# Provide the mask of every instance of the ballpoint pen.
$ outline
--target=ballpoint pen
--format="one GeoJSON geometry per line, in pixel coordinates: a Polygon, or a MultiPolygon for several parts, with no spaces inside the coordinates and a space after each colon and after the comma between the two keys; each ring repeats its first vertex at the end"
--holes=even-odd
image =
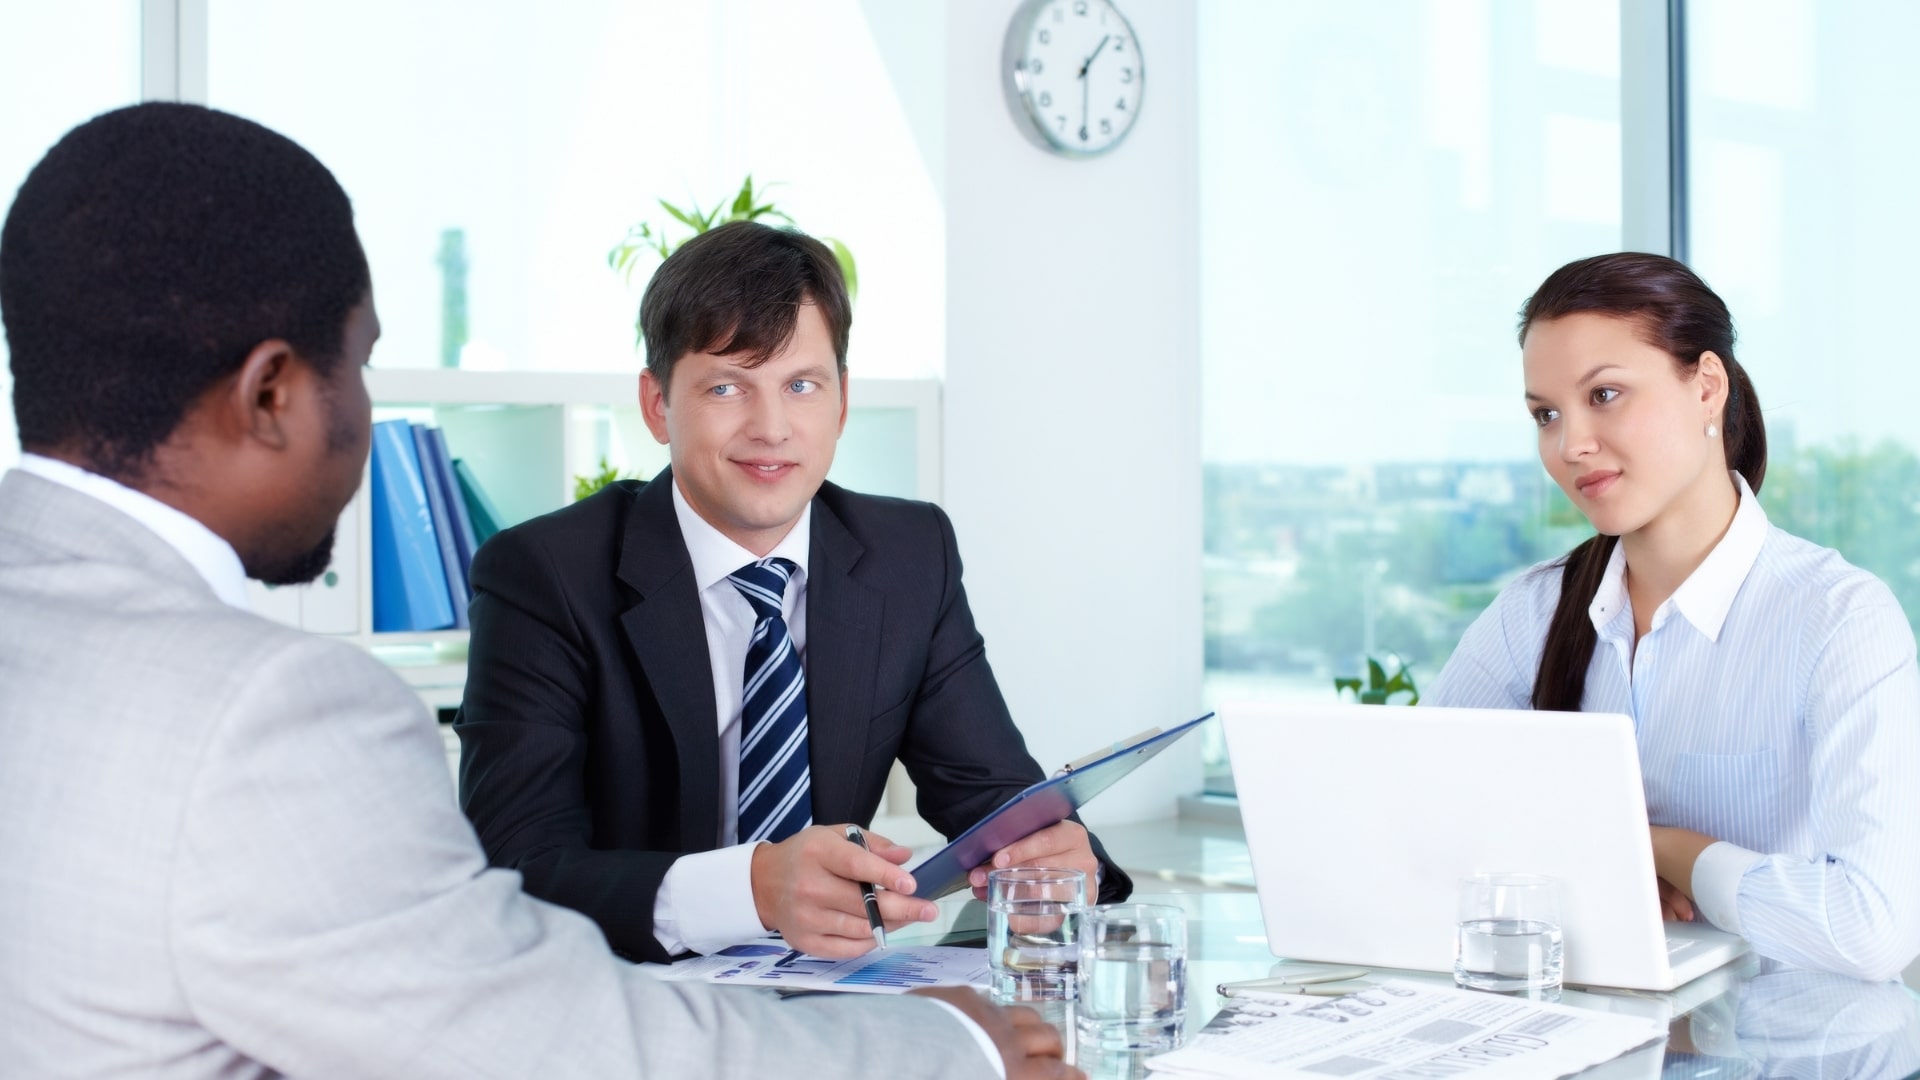
{"type": "Polygon", "coordinates": [[[1318,983],[1292,983],[1275,980],[1263,980],[1259,986],[1244,986],[1233,984],[1221,984],[1217,989],[1220,996],[1229,998],[1249,993],[1283,994],[1334,997],[1372,988],[1377,984],[1367,980],[1353,980],[1318,983]]]}
{"type": "Polygon", "coordinates": [[[1370,973],[1365,968],[1336,968],[1302,969],[1287,974],[1258,979],[1227,982],[1216,985],[1217,994],[1230,998],[1237,993],[1252,991],[1257,992],[1333,996],[1371,987],[1372,983],[1359,980],[1370,973]]]}
{"type": "MultiPolygon", "coordinates": [[[[885,948],[887,944],[884,926],[880,913],[875,887],[872,883],[860,882],[864,907],[873,937],[878,947],[885,948]]],[[[846,838],[860,847],[863,851],[868,850],[862,831],[858,825],[848,824],[845,831],[846,838]]]]}

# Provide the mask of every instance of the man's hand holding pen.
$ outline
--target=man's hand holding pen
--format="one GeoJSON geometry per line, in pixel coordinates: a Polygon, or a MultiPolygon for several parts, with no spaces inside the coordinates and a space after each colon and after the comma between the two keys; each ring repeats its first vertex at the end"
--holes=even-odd
{"type": "Polygon", "coordinates": [[[821,958],[842,959],[864,954],[876,945],[862,893],[863,882],[880,886],[875,897],[883,924],[889,930],[938,917],[935,904],[910,895],[915,881],[901,867],[911,855],[910,850],[872,832],[864,833],[865,847],[849,842],[846,825],[809,827],[781,842],[760,844],[751,855],[751,883],[756,910],[765,928],[780,933],[790,946],[821,958]]]}

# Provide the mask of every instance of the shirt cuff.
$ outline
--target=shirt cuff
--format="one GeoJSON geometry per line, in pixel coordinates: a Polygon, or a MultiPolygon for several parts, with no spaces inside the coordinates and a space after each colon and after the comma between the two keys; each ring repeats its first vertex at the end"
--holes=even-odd
{"type": "Polygon", "coordinates": [[[1699,912],[1715,927],[1737,935],[1741,934],[1737,902],[1740,880],[1765,856],[1726,841],[1716,841],[1701,852],[1692,868],[1691,881],[1692,897],[1699,912]]]}
{"type": "Polygon", "coordinates": [[[934,998],[926,999],[946,1010],[965,1027],[989,1059],[995,1075],[1005,1080],[1005,1067],[999,1050],[990,1037],[980,1026],[958,1008],[947,1002],[934,998]]]}
{"type": "Polygon", "coordinates": [[[669,868],[654,898],[654,937],[671,956],[687,951],[710,953],[728,945],[763,936],[768,932],[759,919],[752,892],[751,858],[757,844],[744,844],[680,856],[669,868]]]}

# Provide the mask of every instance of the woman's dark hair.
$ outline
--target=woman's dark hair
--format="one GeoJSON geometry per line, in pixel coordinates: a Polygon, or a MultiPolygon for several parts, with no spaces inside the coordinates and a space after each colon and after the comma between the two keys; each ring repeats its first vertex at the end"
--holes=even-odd
{"type": "MultiPolygon", "coordinates": [[[[1628,319],[1644,341],[1669,353],[1683,376],[1690,377],[1704,352],[1714,352],[1726,368],[1729,384],[1725,413],[1719,425],[1729,466],[1743,476],[1755,494],[1761,489],[1766,469],[1766,437],[1760,407],[1748,375],[1733,357],[1734,329],[1726,304],[1686,265],[1664,256],[1641,253],[1612,253],[1571,262],[1552,273],[1521,308],[1518,336],[1522,345],[1534,324],[1584,312],[1628,319]]],[[[1619,538],[1599,534],[1574,548],[1564,559],[1559,600],[1548,631],[1532,693],[1532,706],[1538,710],[1578,711],[1597,634],[1587,613],[1619,538]]]]}
{"type": "Polygon", "coordinates": [[[27,175],[0,230],[0,309],[9,345],[20,441],[29,452],[67,449],[83,455],[92,469],[121,480],[137,479],[201,394],[239,368],[251,350],[265,340],[286,339],[325,378],[340,361],[347,315],[369,294],[369,272],[346,195],[327,168],[296,143],[254,122],[200,106],[149,102],[100,115],[66,134],[27,175]]]}
{"type": "Polygon", "coordinates": [[[691,353],[746,357],[745,367],[759,366],[781,351],[794,336],[801,306],[810,303],[820,311],[831,337],[839,370],[845,372],[852,311],[840,264],[825,244],[796,230],[738,220],[686,240],[656,271],[642,298],[639,321],[646,348],[646,365],[664,390],[670,385],[671,370],[680,358],[691,353]]]}

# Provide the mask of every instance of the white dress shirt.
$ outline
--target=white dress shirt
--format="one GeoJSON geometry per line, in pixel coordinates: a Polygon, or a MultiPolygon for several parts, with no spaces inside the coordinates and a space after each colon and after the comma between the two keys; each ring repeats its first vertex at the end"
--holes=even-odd
{"type": "MultiPolygon", "coordinates": [[[[1775,528],[1738,474],[1739,505],[1728,531],[1699,567],[1653,614],[1649,632],[1635,645],[1624,545],[1616,547],[1588,612],[1599,636],[1588,670],[1581,710],[1626,713],[1634,720],[1650,823],[1687,828],[1717,838],[1695,863],[1690,886],[1700,912],[1711,924],[1746,937],[1761,955],[1861,978],[1891,978],[1920,951],[1920,678],[1913,634],[1899,603],[1883,583],[1833,552],[1775,528]]],[[[1520,576],[1472,626],[1423,700],[1435,706],[1528,708],[1546,633],[1559,598],[1562,562],[1555,559],[1520,576]]]]}
{"type": "Polygon", "coordinates": [[[222,602],[242,610],[250,610],[244,567],[232,546],[198,520],[143,493],[101,475],[43,455],[25,453],[17,468],[97,499],[129,515],[172,547],[203,577],[222,602]]]}
{"type": "MultiPolygon", "coordinates": [[[[700,517],[685,499],[676,480],[672,493],[676,517],[693,566],[707,640],[719,731],[719,819],[715,824],[718,849],[680,856],[669,869],[656,895],[654,914],[655,937],[670,955],[689,950],[703,953],[766,933],[753,903],[750,875],[751,845],[737,844],[737,801],[745,658],[757,615],[728,577],[759,558],[700,517]]],[[[790,532],[767,556],[791,559],[798,567],[786,589],[782,609],[795,652],[805,667],[805,604],[812,504],[808,504],[790,532]]]]}
{"type": "MultiPolygon", "coordinates": [[[[757,614],[728,578],[734,571],[762,559],[730,539],[693,511],[675,480],[672,493],[676,517],[693,566],[708,647],[719,731],[719,794],[718,849],[682,855],[669,868],[655,897],[654,935],[671,956],[688,950],[703,953],[766,934],[753,901],[750,868],[754,845],[737,843],[738,779],[746,656],[757,614]]],[[[764,558],[786,558],[797,564],[783,597],[782,612],[795,652],[805,668],[806,596],[812,506],[809,502],[786,537],[764,558]]],[[[967,1027],[1000,1076],[1005,1076],[999,1052],[986,1032],[952,1005],[936,1001],[967,1027]]]]}

